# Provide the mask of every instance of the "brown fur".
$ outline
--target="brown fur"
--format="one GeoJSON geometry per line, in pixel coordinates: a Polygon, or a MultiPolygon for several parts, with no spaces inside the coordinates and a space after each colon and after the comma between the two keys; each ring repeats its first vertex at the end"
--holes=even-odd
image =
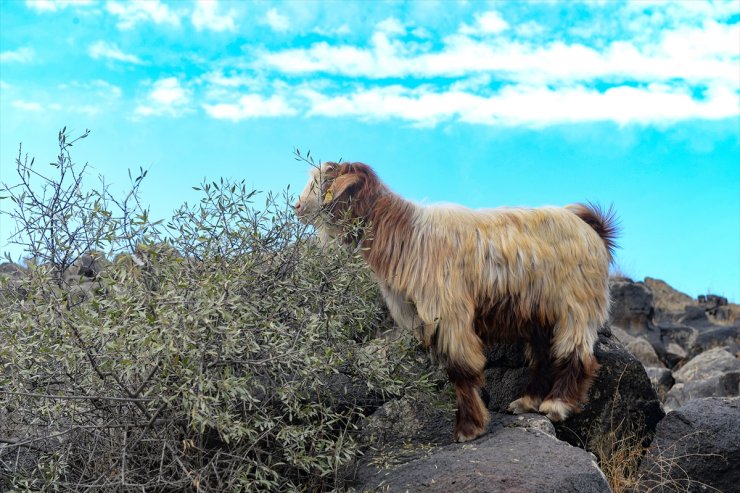
{"type": "Polygon", "coordinates": [[[314,222],[323,239],[343,238],[352,231],[350,241],[361,243],[363,255],[381,285],[382,293],[397,324],[412,330],[445,367],[456,388],[458,410],[454,436],[457,441],[471,440],[483,433],[489,416],[479,396],[485,362],[483,344],[524,340],[533,374],[523,396],[510,404],[512,412],[540,411],[556,422],[579,410],[599,366],[592,353],[597,329],[608,317],[609,300],[607,276],[616,230],[613,212],[603,213],[597,206],[577,204],[563,208],[471,210],[455,206],[418,207],[391,192],[367,165],[359,163],[343,164],[329,163],[314,171],[296,207],[299,216],[314,222]],[[347,225],[359,222],[363,226],[358,230],[347,225]]]}

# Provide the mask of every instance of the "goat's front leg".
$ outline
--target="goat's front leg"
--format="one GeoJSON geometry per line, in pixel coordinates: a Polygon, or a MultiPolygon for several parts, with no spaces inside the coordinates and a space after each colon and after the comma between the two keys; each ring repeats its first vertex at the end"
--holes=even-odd
{"type": "Polygon", "coordinates": [[[436,351],[439,358],[443,362],[451,382],[455,385],[457,405],[456,422],[453,435],[456,442],[470,441],[484,434],[490,418],[489,412],[480,396],[480,390],[484,382],[483,372],[485,364],[485,356],[483,352],[482,341],[474,332],[471,324],[457,325],[458,324],[441,323],[438,329],[436,344],[436,351]]]}

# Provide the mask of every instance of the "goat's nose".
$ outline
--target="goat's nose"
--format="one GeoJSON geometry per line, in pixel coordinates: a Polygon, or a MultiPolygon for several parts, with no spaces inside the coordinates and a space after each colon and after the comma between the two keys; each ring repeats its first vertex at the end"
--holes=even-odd
{"type": "Polygon", "coordinates": [[[294,208],[296,212],[300,212],[300,210],[302,206],[300,201],[297,201],[294,206],[294,208]]]}

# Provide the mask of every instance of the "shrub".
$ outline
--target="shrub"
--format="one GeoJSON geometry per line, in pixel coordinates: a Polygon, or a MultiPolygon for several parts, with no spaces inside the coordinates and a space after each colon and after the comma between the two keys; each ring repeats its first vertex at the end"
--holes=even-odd
{"type": "Polygon", "coordinates": [[[15,238],[33,259],[22,274],[0,277],[0,489],[116,491],[151,489],[159,491],[319,491],[341,488],[344,472],[358,453],[354,430],[359,420],[387,397],[425,390],[428,374],[405,357],[413,345],[408,339],[367,341],[389,326],[374,283],[355,251],[317,246],[310,230],[294,221],[288,194],[266,196],[263,207],[254,206],[259,195],[241,182],[222,180],[195,187],[203,196],[197,204],[181,206],[168,222],[151,222],[139,201],[138,189],[146,173],[132,179],[131,190],[116,198],[102,180],[99,188],[85,192],[84,167],[79,173],[69,154],[70,140],[64,130],[59,135],[60,155],[52,178],[36,170],[20,152],[16,163],[21,183],[2,186],[15,206],[10,214],[19,226],[15,238]],[[86,253],[94,250],[112,262],[95,272],[79,269],[86,253]]]}

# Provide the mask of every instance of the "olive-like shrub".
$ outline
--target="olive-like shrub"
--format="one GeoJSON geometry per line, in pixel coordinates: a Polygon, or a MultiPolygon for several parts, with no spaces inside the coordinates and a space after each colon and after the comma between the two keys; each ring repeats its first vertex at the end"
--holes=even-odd
{"type": "Polygon", "coordinates": [[[428,389],[429,370],[408,355],[414,343],[408,339],[372,338],[391,326],[371,277],[356,253],[343,248],[323,248],[293,216],[288,195],[268,195],[258,207],[254,201],[260,196],[241,182],[222,180],[195,187],[203,197],[194,205],[184,204],[167,222],[151,222],[139,202],[138,188],[145,173],[132,180],[131,191],[116,199],[103,181],[98,189],[86,192],[83,172],[70,160],[67,134],[59,134],[60,155],[50,177],[19,154],[17,165],[19,184],[2,185],[18,230],[13,240],[25,246],[29,259],[24,267],[5,268],[0,275],[0,491],[326,491],[342,488],[347,473],[358,453],[356,430],[361,418],[390,397],[428,389]]]}

